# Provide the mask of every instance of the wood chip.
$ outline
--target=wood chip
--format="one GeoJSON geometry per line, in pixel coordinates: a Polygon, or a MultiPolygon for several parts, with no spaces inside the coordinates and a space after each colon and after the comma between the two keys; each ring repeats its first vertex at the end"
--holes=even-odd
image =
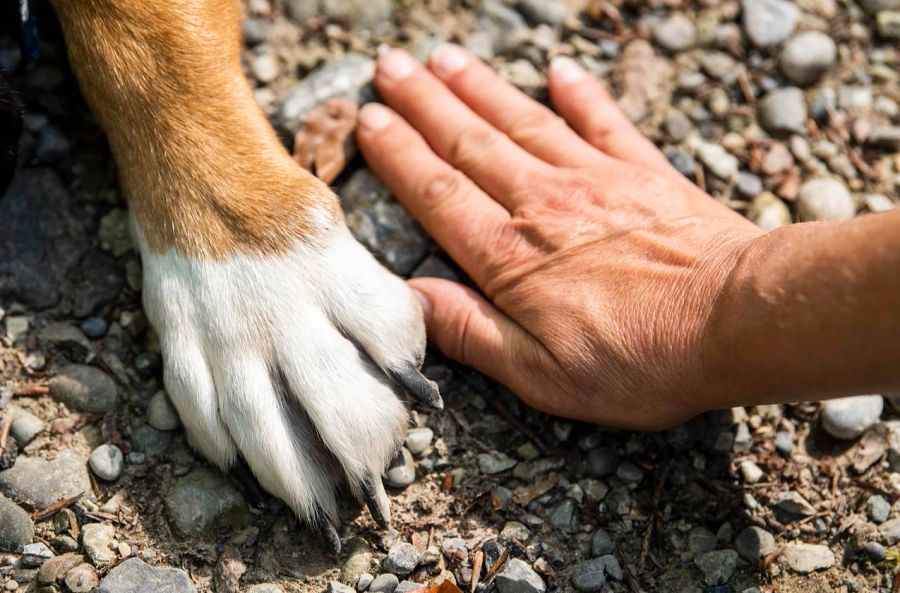
{"type": "Polygon", "coordinates": [[[343,99],[332,99],[310,112],[303,124],[295,136],[294,149],[294,158],[304,168],[311,171],[327,184],[332,183],[343,170],[356,151],[352,136],[355,130],[358,107],[354,101],[343,99]]]}

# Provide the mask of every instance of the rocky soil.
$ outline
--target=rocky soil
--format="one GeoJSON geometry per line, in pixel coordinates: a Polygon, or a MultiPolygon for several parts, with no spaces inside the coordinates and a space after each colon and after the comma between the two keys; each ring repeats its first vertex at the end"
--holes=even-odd
{"type": "MultiPolygon", "coordinates": [[[[510,394],[476,374],[431,354],[425,372],[440,382],[448,410],[441,414],[415,414],[402,461],[387,474],[394,511],[393,530],[379,531],[365,512],[348,502],[344,510],[343,555],[337,560],[275,500],[260,509],[241,485],[211,469],[190,450],[162,387],[158,345],[140,306],[140,263],[128,235],[125,213],[105,139],[80,99],[49,9],[38,6],[43,36],[41,60],[24,65],[13,36],[14,6],[0,8],[0,65],[19,83],[27,109],[21,169],[0,204],[0,542],[0,590],[140,593],[205,591],[262,593],[404,591],[450,579],[463,589],[520,593],[551,591],[708,592],[895,591],[900,536],[900,418],[886,394],[845,401],[736,409],[707,415],[664,433],[644,434],[607,430],[547,417],[524,407],[510,394]]],[[[767,230],[803,220],[839,220],[894,208],[900,186],[900,42],[900,4],[895,0],[517,0],[246,0],[244,63],[260,104],[290,147],[312,111],[330,99],[372,100],[373,59],[383,46],[404,46],[423,58],[441,40],[454,40],[472,49],[533,97],[545,99],[544,71],[552,55],[571,55],[609,83],[623,107],[684,175],[767,230]]],[[[365,167],[349,145],[345,170],[334,181],[355,235],[397,274],[458,277],[458,271],[365,167]]]]}

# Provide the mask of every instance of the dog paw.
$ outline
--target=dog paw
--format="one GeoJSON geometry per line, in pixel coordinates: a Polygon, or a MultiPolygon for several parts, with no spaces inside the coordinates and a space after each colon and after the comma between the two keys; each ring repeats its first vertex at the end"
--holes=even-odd
{"type": "Polygon", "coordinates": [[[245,460],[262,487],[288,504],[301,519],[318,528],[333,549],[339,549],[337,492],[345,483],[356,498],[365,503],[381,526],[390,522],[389,502],[381,480],[382,473],[398,452],[406,429],[407,412],[397,393],[403,390],[428,406],[439,409],[443,406],[436,384],[419,373],[426,348],[421,306],[403,281],[385,270],[349,233],[342,222],[335,221],[314,240],[298,243],[281,255],[235,255],[220,259],[195,259],[173,252],[153,253],[143,247],[144,308],[161,341],[165,386],[185,426],[190,444],[225,471],[245,460]]]}

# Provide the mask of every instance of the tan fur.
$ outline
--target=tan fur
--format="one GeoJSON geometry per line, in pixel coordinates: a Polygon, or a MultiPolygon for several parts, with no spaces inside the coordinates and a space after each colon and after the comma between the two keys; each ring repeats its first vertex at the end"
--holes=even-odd
{"type": "Polygon", "coordinates": [[[256,103],[240,68],[240,8],[235,0],[53,0],[65,34],[69,57],[84,94],[107,135],[118,166],[121,186],[150,249],[160,253],[172,247],[181,254],[218,259],[236,253],[272,254],[285,252],[298,240],[307,240],[314,235],[312,207],[340,216],[333,193],[311,175],[298,167],[284,150],[256,103]]]}

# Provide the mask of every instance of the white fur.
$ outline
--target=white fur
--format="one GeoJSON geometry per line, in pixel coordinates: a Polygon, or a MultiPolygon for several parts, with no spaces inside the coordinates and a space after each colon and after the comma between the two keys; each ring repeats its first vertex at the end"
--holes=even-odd
{"type": "Polygon", "coordinates": [[[227,470],[241,452],[262,486],[289,504],[301,518],[313,522],[321,511],[336,520],[335,488],[344,478],[335,474],[339,464],[357,497],[364,481],[380,475],[399,446],[405,428],[406,412],[383,371],[422,360],[425,336],[420,306],[403,281],[386,271],[349,233],[343,224],[331,224],[313,244],[298,242],[288,254],[276,257],[239,255],[220,261],[199,260],[174,253],[151,254],[136,228],[143,261],[145,310],[161,340],[166,388],[186,427],[190,442],[211,461],[227,470]]]}

